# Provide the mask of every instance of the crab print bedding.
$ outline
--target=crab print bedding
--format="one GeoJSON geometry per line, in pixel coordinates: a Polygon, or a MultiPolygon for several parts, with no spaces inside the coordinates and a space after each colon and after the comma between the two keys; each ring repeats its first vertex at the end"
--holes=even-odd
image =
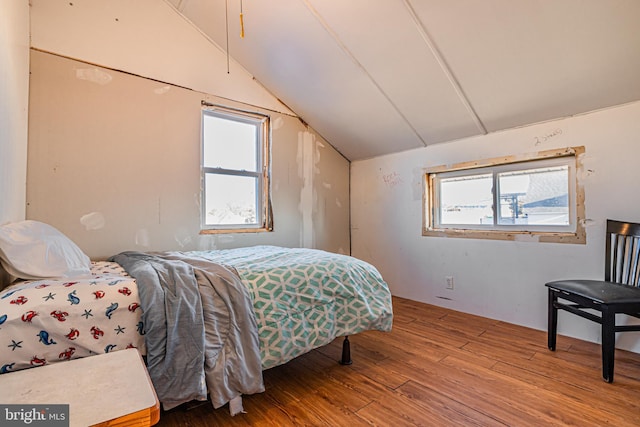
{"type": "Polygon", "coordinates": [[[16,282],[0,292],[0,373],[4,373],[132,347],[136,348],[145,355],[144,328],[141,318],[141,309],[136,282],[115,262],[92,262],[90,276],[68,280],[40,280],[16,282]]]}

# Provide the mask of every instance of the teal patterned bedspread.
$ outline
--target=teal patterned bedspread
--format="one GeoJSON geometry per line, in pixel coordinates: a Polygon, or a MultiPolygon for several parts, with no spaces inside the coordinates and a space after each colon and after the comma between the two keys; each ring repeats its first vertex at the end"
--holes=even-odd
{"type": "Polygon", "coordinates": [[[253,303],[259,332],[262,367],[266,369],[282,364],[315,348],[328,344],[337,337],[356,334],[368,330],[391,331],[393,317],[391,296],[388,286],[373,266],[361,260],[348,256],[318,250],[269,246],[256,246],[236,249],[187,252],[193,255],[235,268],[244,284],[248,287],[253,303]]]}

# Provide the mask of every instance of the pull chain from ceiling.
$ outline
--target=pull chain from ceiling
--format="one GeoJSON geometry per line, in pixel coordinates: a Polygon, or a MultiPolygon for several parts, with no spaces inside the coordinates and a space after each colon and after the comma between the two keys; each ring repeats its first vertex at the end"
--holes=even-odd
{"type": "MultiPolygon", "coordinates": [[[[230,64],[229,43],[229,34],[228,11],[228,0],[225,0],[225,26],[226,44],[227,74],[231,73],[230,72],[230,64]]],[[[240,37],[244,38],[245,33],[244,30],[243,7],[243,0],[240,0],[240,37]]]]}
{"type": "Polygon", "coordinates": [[[244,38],[244,29],[243,10],[243,0],[240,0],[240,22],[241,30],[240,34],[241,38],[244,38]]]}
{"type": "Polygon", "coordinates": [[[226,48],[227,70],[227,74],[231,73],[230,72],[230,65],[229,44],[229,36],[228,15],[228,0],[225,0],[225,24],[226,44],[226,48]]]}

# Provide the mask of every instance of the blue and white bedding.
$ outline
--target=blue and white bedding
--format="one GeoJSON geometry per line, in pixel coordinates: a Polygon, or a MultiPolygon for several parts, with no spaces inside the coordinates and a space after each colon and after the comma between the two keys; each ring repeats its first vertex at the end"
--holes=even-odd
{"type": "Polygon", "coordinates": [[[390,331],[392,327],[393,315],[390,290],[380,274],[372,265],[356,258],[319,250],[270,246],[256,246],[235,249],[191,252],[186,253],[235,268],[251,296],[259,332],[261,359],[264,370],[284,363],[315,348],[328,344],[337,337],[356,334],[368,330],[390,331]]]}
{"type": "Polygon", "coordinates": [[[145,354],[144,326],[141,320],[141,309],[136,282],[117,263],[103,262],[93,262],[89,276],[70,279],[54,279],[19,281],[0,291],[0,374],[8,372],[133,347],[145,354]]]}
{"type": "Polygon", "coordinates": [[[337,337],[352,335],[368,330],[390,331],[393,317],[390,291],[378,271],[368,263],[349,256],[308,249],[293,249],[270,246],[257,246],[227,250],[138,254],[127,264],[121,253],[110,260],[126,264],[130,275],[116,262],[92,262],[90,277],[56,280],[32,280],[16,282],[0,292],[0,373],[7,372],[132,347],[148,356],[150,374],[166,409],[191,398],[204,399],[208,390],[216,408],[237,394],[262,391],[261,370],[282,364],[313,349],[330,343],[337,337]],[[203,353],[202,357],[188,359],[204,366],[204,373],[191,375],[197,383],[189,387],[196,394],[172,395],[179,388],[164,373],[181,363],[175,352],[184,350],[190,355],[203,353]],[[252,368],[244,372],[227,344],[227,331],[236,330],[238,337],[255,336],[255,344],[239,346],[238,356],[252,368]],[[183,292],[175,287],[192,281],[191,274],[197,275],[196,286],[199,291],[189,293],[190,303],[181,303],[175,297],[183,292]],[[248,304],[250,315],[243,314],[238,327],[229,328],[229,323],[240,319],[228,309],[235,304],[248,304]],[[201,330],[188,332],[174,326],[191,324],[191,319],[203,320],[204,337],[200,343],[201,330]],[[204,285],[201,278],[225,270],[222,287],[216,287],[208,276],[204,285]],[[171,277],[160,289],[154,277],[164,276],[171,277]],[[166,267],[165,261],[186,263],[177,269],[166,267]],[[199,341],[198,348],[190,350],[185,347],[189,341],[199,341]],[[145,322],[151,313],[161,314],[152,322],[145,322]],[[156,378],[164,375],[169,382],[156,384],[156,378]],[[209,331],[223,330],[223,336],[213,337],[209,331]],[[241,283],[242,292],[237,292],[235,282],[241,283]],[[237,381],[249,387],[232,385],[237,381]],[[155,325],[166,326],[160,332],[155,325]],[[249,330],[257,325],[255,335],[249,330]]]}
{"type": "Polygon", "coordinates": [[[247,290],[234,272],[216,263],[178,253],[155,253],[125,252],[111,257],[138,281],[141,303],[144,308],[143,319],[147,328],[147,367],[158,397],[166,410],[193,400],[207,400],[207,392],[215,409],[229,402],[232,416],[242,411],[241,395],[264,391],[259,352],[258,330],[247,290]]]}

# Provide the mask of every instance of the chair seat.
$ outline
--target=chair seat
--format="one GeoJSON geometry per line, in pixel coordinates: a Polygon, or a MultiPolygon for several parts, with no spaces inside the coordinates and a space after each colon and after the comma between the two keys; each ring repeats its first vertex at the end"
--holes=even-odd
{"type": "Polygon", "coordinates": [[[640,332],[640,324],[616,324],[617,314],[623,314],[640,319],[640,223],[623,222],[608,219],[606,223],[605,246],[604,280],[585,280],[577,279],[553,281],[545,284],[548,289],[548,349],[555,351],[559,309],[599,324],[601,328],[602,362],[602,378],[608,382],[613,382],[615,357],[616,332],[640,332]]]}
{"type": "Polygon", "coordinates": [[[626,285],[607,281],[589,280],[560,280],[546,283],[547,287],[557,290],[575,294],[592,300],[601,304],[631,304],[636,303],[640,304],[640,287],[626,285]]]}

